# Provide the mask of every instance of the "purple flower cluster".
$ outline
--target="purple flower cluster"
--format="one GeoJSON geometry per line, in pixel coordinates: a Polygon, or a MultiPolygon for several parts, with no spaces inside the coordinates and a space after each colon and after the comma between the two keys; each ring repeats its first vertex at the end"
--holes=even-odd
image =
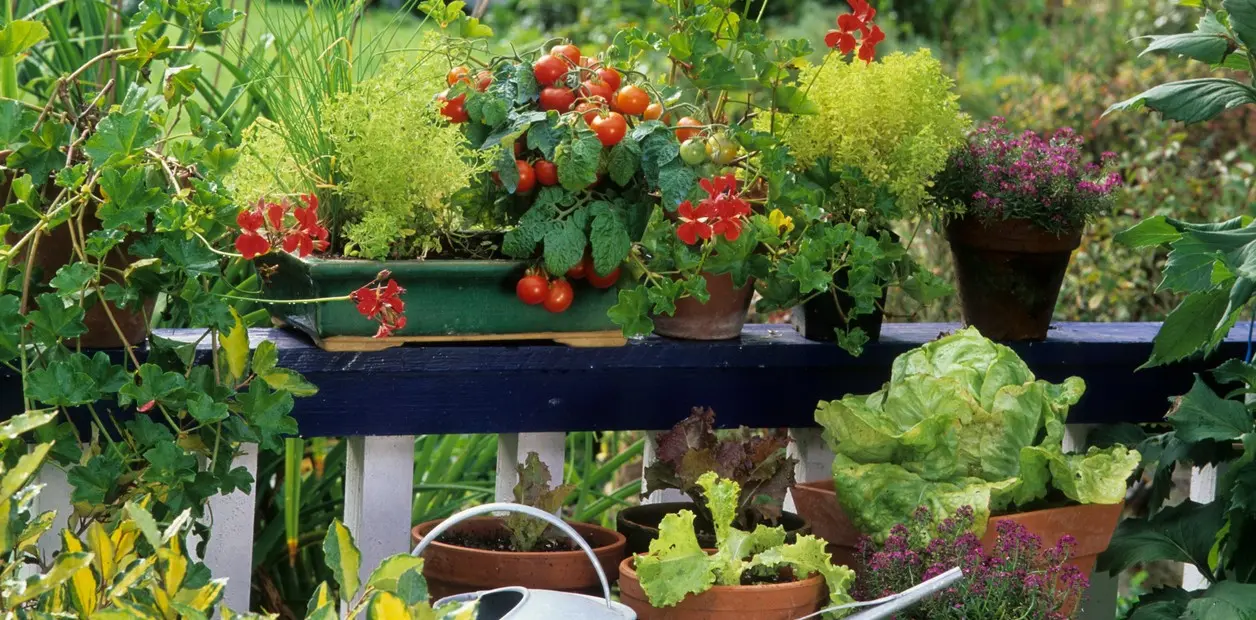
{"type": "Polygon", "coordinates": [[[1044,550],[1040,539],[1015,522],[998,521],[996,542],[989,553],[983,551],[980,539],[972,533],[974,513],[971,507],[961,507],[954,516],[944,520],[931,532],[931,511],[922,505],[913,515],[911,523],[896,525],[883,545],[878,549],[867,539],[860,542],[864,570],[859,573],[855,596],[861,600],[871,600],[899,592],[957,566],[963,569],[965,577],[959,584],[899,615],[900,620],[1014,618],[1042,620],[1066,620],[1075,616],[1088,584],[1087,577],[1068,563],[1077,542],[1070,536],[1064,536],[1054,546],[1044,550]]]}
{"type": "Polygon", "coordinates": [[[1070,128],[1060,129],[1048,138],[1031,131],[1015,134],[1005,127],[1004,119],[996,117],[989,123],[978,127],[970,136],[968,145],[951,156],[947,169],[938,177],[935,194],[946,203],[964,205],[968,213],[986,220],[1029,219],[1042,228],[1060,234],[1081,228],[1089,218],[1110,209],[1113,192],[1122,185],[1122,178],[1115,170],[1115,153],[1104,153],[1100,163],[1084,162],[1083,139],[1070,128]]]}

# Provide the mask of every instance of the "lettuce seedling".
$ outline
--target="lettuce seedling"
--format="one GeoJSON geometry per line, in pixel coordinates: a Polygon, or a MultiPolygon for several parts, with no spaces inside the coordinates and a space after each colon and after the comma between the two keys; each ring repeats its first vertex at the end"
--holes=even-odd
{"type": "Polygon", "coordinates": [[[687,509],[665,516],[660,525],[660,536],[651,543],[649,553],[636,556],[635,565],[641,586],[654,607],[665,607],[675,605],[691,594],[701,594],[716,585],[727,586],[742,585],[744,575],[775,577],[785,568],[790,568],[795,579],[804,579],[819,573],[826,579],[832,605],[838,605],[854,601],[847,591],[854,580],[855,572],[844,566],[833,565],[824,540],[808,535],[798,536],[795,543],[785,544],[785,530],[781,527],[770,527],[760,524],[752,531],[739,530],[733,525],[741,495],[740,485],[736,481],[720,478],[715,472],[706,472],[695,482],[703,492],[706,506],[714,519],[717,547],[714,553],[709,553],[699,545],[694,525],[695,513],[687,509]]]}
{"type": "MultiPolygon", "coordinates": [[[[549,488],[550,471],[535,452],[529,452],[524,464],[517,465],[518,481],[513,490],[516,503],[536,508],[553,513],[559,510],[574,489],[574,485],[562,485],[556,488],[549,488]]],[[[533,551],[544,538],[547,531],[550,527],[545,521],[519,513],[510,513],[505,519],[505,524],[510,532],[512,548],[516,551],[523,552],[533,551]]]]}

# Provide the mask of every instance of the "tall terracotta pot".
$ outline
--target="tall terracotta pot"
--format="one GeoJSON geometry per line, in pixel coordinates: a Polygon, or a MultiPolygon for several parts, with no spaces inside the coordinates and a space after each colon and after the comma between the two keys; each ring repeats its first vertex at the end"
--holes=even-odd
{"type": "MultiPolygon", "coordinates": [[[[1092,573],[1099,554],[1106,550],[1120,518],[1124,503],[1108,505],[1094,504],[1068,506],[992,517],[989,521],[981,542],[984,550],[990,552],[994,547],[999,522],[1006,521],[1018,523],[1042,540],[1044,547],[1052,545],[1063,535],[1070,534],[1077,540],[1077,546],[1069,563],[1088,576],[1092,573]]],[[[847,517],[839,504],[832,479],[823,481],[797,484],[791,491],[798,513],[810,522],[814,534],[828,542],[836,563],[851,563],[858,559],[858,544],[861,533],[847,517]]]]}
{"type": "MultiPolygon", "coordinates": [[[[444,543],[438,540],[432,543],[424,553],[425,565],[424,572],[433,600],[459,594],[511,586],[601,595],[602,590],[596,571],[583,551],[519,552],[481,550],[444,543]]],[[[591,524],[569,523],[591,546],[605,574],[613,581],[619,563],[625,556],[625,538],[617,532],[591,524]]],[[[507,532],[503,519],[495,517],[482,517],[464,520],[452,529],[450,533],[463,534],[501,535],[507,532]]],[[[415,526],[411,532],[414,545],[443,521],[435,520],[415,526]]]]}
{"type": "MultiPolygon", "coordinates": [[[[124,309],[98,298],[95,304],[86,310],[83,319],[87,332],[77,339],[65,342],[70,348],[99,349],[120,348],[123,344],[136,345],[144,342],[147,334],[146,317],[150,316],[155,304],[155,299],[145,299],[142,304],[143,311],[137,308],[124,309]]],[[[56,227],[39,237],[38,243],[33,243],[35,251],[31,267],[45,285],[65,265],[78,260],[74,253],[70,229],[71,222],[56,227]]],[[[125,244],[108,253],[105,259],[105,265],[119,271],[125,270],[131,261],[123,249],[125,244]]],[[[91,212],[83,218],[82,234],[86,235],[101,229],[101,223],[91,212]]],[[[0,200],[9,194],[8,180],[0,180],[0,200]]],[[[15,263],[25,264],[30,245],[13,259],[15,263]]],[[[50,201],[56,197],[55,186],[49,184],[45,192],[46,199],[50,201]]],[[[11,232],[5,236],[7,243],[16,243],[23,235],[11,232]]],[[[103,278],[112,277],[107,270],[103,278]]],[[[6,156],[0,150],[0,161],[6,156]]],[[[34,295],[28,305],[34,306],[34,295]]],[[[22,308],[24,313],[31,308],[22,308]]]]}
{"type": "Polygon", "coordinates": [[[654,315],[655,333],[667,337],[690,340],[724,340],[736,338],[741,334],[754,290],[753,279],[749,280],[742,286],[736,287],[730,274],[703,273],[710,297],[705,305],[692,297],[677,300],[674,315],[654,315]]]}
{"type": "Polygon", "coordinates": [[[792,620],[817,612],[827,598],[826,584],[822,576],[816,575],[804,580],[785,583],[745,586],[715,586],[701,594],[688,596],[675,606],[658,608],[652,606],[641,586],[633,565],[634,557],[623,560],[619,567],[620,601],[637,613],[639,620],[792,620]]]}
{"type": "Polygon", "coordinates": [[[947,226],[947,235],[954,259],[964,320],[988,338],[1006,341],[1032,341],[1046,338],[1061,286],[1073,251],[1080,246],[1081,229],[1058,236],[1022,218],[987,223],[971,216],[951,221],[947,226]]]}

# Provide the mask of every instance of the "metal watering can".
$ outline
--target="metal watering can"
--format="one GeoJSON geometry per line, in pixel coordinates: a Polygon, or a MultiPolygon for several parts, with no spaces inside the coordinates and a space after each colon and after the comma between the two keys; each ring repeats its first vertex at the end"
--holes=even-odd
{"type": "MultiPolygon", "coordinates": [[[[436,607],[459,603],[459,611],[471,612],[473,620],[637,620],[637,614],[628,607],[612,600],[609,582],[590,546],[574,529],[551,513],[532,507],[511,503],[492,503],[468,509],[451,516],[426,535],[412,551],[412,556],[420,556],[427,547],[444,533],[467,518],[498,512],[516,512],[544,520],[574,541],[592,562],[604,592],[601,599],[581,594],[517,587],[508,587],[447,597],[436,602],[436,607]]],[[[798,620],[806,620],[819,617],[828,612],[867,607],[864,611],[848,616],[845,620],[876,620],[887,618],[962,579],[961,569],[956,567],[936,577],[895,595],[872,601],[853,603],[825,609],[798,620]]]]}

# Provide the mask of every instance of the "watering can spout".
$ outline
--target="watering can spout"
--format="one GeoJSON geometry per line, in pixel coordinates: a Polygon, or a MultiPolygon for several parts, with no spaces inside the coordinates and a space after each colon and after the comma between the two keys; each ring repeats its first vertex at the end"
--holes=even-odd
{"type": "Polygon", "coordinates": [[[629,620],[636,617],[628,608],[617,605],[608,608],[603,600],[589,596],[544,590],[528,589],[520,587],[506,587],[490,591],[464,594],[444,599],[438,603],[438,607],[461,604],[474,608],[473,620],[629,620]]]}

